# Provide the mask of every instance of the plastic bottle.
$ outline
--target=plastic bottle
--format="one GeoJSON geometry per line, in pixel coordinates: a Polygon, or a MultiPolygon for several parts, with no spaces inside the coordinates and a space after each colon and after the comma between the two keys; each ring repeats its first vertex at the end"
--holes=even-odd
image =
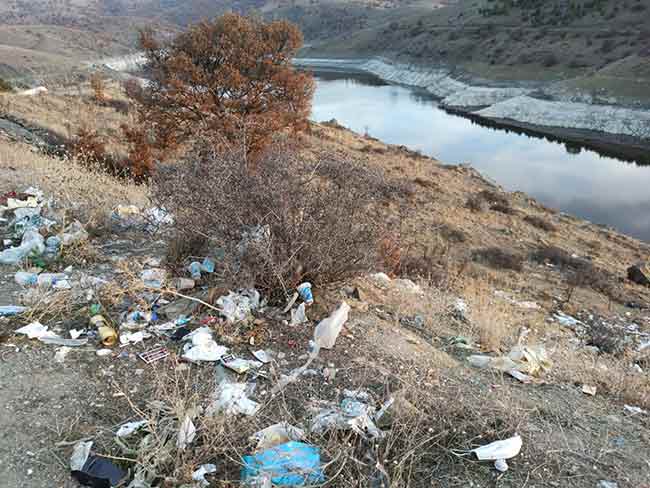
{"type": "Polygon", "coordinates": [[[61,244],[61,239],[57,236],[50,236],[45,240],[46,248],[45,253],[50,256],[55,256],[59,251],[61,244]]]}
{"type": "Polygon", "coordinates": [[[36,273],[26,272],[22,271],[18,271],[15,275],[15,279],[16,283],[22,286],[33,286],[37,284],[38,276],[36,273]]]}
{"type": "Polygon", "coordinates": [[[190,264],[188,268],[190,272],[192,279],[197,280],[201,279],[201,273],[202,267],[201,263],[200,263],[196,261],[190,264]]]}
{"type": "Polygon", "coordinates": [[[42,288],[46,288],[47,289],[53,287],[57,281],[67,280],[68,276],[62,273],[43,273],[38,275],[37,282],[38,286],[42,288]]]}

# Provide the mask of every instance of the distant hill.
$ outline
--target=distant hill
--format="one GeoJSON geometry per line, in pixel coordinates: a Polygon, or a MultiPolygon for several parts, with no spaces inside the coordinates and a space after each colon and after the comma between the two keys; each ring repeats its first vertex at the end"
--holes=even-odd
{"type": "Polygon", "coordinates": [[[427,65],[446,65],[456,67],[471,75],[492,80],[572,80],[566,85],[590,89],[602,89],[620,97],[650,99],[650,0],[460,0],[444,8],[419,11],[396,18],[387,18],[385,22],[362,29],[344,38],[331,38],[313,44],[305,54],[335,57],[355,57],[382,54],[393,59],[427,65]]]}
{"type": "Polygon", "coordinates": [[[301,25],[308,39],[329,39],[382,23],[385,13],[397,11],[418,3],[414,0],[355,0],[351,1],[329,0],[314,2],[309,0],[30,0],[0,0],[0,76],[17,80],[28,80],[36,76],[68,71],[83,61],[125,53],[135,49],[138,29],[146,25],[153,25],[164,31],[176,31],[194,22],[230,11],[255,14],[269,18],[287,18],[301,25]]]}
{"type": "Polygon", "coordinates": [[[15,78],[22,74],[66,70],[84,60],[124,53],[134,49],[137,29],[145,25],[153,25],[164,31],[173,32],[203,18],[210,18],[229,10],[272,18],[285,18],[300,24],[308,45],[304,55],[336,57],[368,57],[379,55],[426,66],[445,65],[459,68],[463,73],[488,80],[566,80],[567,88],[597,89],[621,97],[650,98],[650,0],[287,0],[0,0],[0,76],[15,78]]]}

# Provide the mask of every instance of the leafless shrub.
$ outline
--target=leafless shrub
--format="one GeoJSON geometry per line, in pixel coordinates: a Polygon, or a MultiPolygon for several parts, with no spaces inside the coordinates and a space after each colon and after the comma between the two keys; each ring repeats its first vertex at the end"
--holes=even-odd
{"type": "Polygon", "coordinates": [[[541,264],[548,263],[552,264],[561,268],[569,268],[574,267],[576,258],[574,258],[566,251],[558,247],[550,245],[545,246],[540,246],[529,255],[531,260],[541,264]]]}
{"type": "Polygon", "coordinates": [[[478,195],[471,195],[466,202],[465,207],[474,212],[481,212],[484,208],[485,204],[483,199],[478,195]]]}
{"type": "MultiPolygon", "coordinates": [[[[616,281],[615,277],[612,273],[597,266],[587,259],[572,256],[566,251],[555,246],[548,245],[539,247],[529,255],[531,260],[540,263],[550,263],[556,266],[569,275],[567,281],[570,287],[583,287],[587,286],[608,296],[613,299],[618,299],[614,285],[616,281]]],[[[571,288],[568,296],[569,300],[573,292],[571,288]]]]}
{"type": "Polygon", "coordinates": [[[479,263],[485,264],[495,269],[507,269],[519,272],[523,271],[523,263],[524,259],[521,255],[511,251],[497,247],[488,247],[490,248],[477,249],[472,254],[472,258],[479,263]]]}
{"type": "Polygon", "coordinates": [[[490,210],[491,210],[508,215],[513,215],[517,212],[512,208],[509,203],[505,204],[501,203],[496,203],[490,206],[490,210]]]}
{"type": "Polygon", "coordinates": [[[601,320],[598,320],[589,325],[588,332],[588,344],[598,347],[602,351],[611,354],[617,355],[623,353],[625,346],[625,337],[621,330],[616,329],[601,320]]]}
{"type": "Polygon", "coordinates": [[[479,212],[483,210],[486,204],[493,210],[509,214],[515,213],[514,212],[511,207],[508,198],[503,194],[493,190],[483,190],[476,194],[470,195],[467,200],[465,206],[469,209],[475,212],[479,212]]]}
{"type": "Polygon", "coordinates": [[[439,225],[435,226],[435,231],[449,243],[462,243],[467,241],[467,234],[461,230],[447,223],[444,223],[439,225]]]}
{"type": "Polygon", "coordinates": [[[506,195],[503,194],[494,190],[483,190],[476,195],[490,205],[498,204],[504,206],[509,206],[510,203],[506,195]]]}
{"type": "Polygon", "coordinates": [[[539,229],[549,232],[554,232],[557,230],[556,226],[547,220],[541,217],[533,215],[526,215],[523,220],[533,226],[539,229]]]}
{"type": "Polygon", "coordinates": [[[380,200],[383,182],[381,175],[349,161],[324,160],[308,163],[287,147],[277,145],[268,150],[251,168],[243,151],[227,150],[218,153],[212,150],[197,150],[181,164],[162,166],[154,181],[154,201],[173,213],[176,224],[176,237],[193,240],[202,237],[206,245],[223,250],[232,269],[262,289],[273,290],[290,288],[305,280],[320,284],[340,280],[375,267],[380,224],[374,205],[380,200]]]}

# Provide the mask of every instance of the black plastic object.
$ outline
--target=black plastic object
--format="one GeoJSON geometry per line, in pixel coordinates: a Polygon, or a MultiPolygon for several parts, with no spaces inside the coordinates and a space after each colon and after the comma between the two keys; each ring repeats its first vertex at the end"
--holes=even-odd
{"type": "Polygon", "coordinates": [[[89,456],[81,471],[72,471],[72,477],[85,486],[89,486],[93,488],[110,488],[117,485],[127,474],[107,459],[95,456],[89,456]]]}
{"type": "Polygon", "coordinates": [[[171,335],[171,339],[175,341],[179,341],[183,339],[184,337],[190,333],[190,329],[184,326],[179,328],[171,335]]]}

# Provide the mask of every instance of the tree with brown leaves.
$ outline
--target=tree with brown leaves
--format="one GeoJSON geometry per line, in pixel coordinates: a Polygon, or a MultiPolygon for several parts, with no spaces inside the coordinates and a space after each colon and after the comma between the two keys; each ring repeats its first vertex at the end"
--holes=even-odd
{"type": "Polygon", "coordinates": [[[142,31],[139,43],[145,54],[149,82],[139,90],[129,90],[137,104],[140,127],[145,127],[152,132],[157,154],[201,139],[216,146],[237,144],[245,147],[249,156],[259,154],[277,132],[285,129],[300,130],[306,127],[314,88],[313,77],[292,68],[291,61],[302,44],[302,35],[296,25],[283,21],[267,22],[254,18],[229,13],[210,21],[205,21],[191,27],[187,31],[168,41],[157,41],[151,31],[142,31]]]}

